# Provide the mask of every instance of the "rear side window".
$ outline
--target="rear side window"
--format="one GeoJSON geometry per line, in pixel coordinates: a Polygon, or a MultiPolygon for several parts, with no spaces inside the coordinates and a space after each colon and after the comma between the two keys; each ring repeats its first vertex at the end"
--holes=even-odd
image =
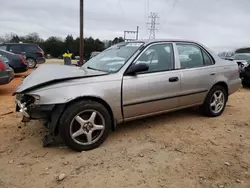
{"type": "Polygon", "coordinates": [[[204,64],[207,65],[212,65],[213,63],[213,62],[209,56],[208,55],[208,54],[203,51],[202,52],[204,60],[204,64]]]}
{"type": "Polygon", "coordinates": [[[41,47],[40,49],[37,45],[26,45],[25,48],[26,51],[41,51],[41,47]]]}
{"type": "Polygon", "coordinates": [[[7,46],[5,45],[0,45],[0,50],[5,50],[6,51],[7,50],[7,46]]]}
{"type": "Polygon", "coordinates": [[[200,67],[204,65],[203,60],[203,56],[200,48],[195,45],[189,44],[177,44],[177,48],[178,50],[181,67],[181,68],[185,69],[186,68],[191,68],[200,67]]]}
{"type": "Polygon", "coordinates": [[[22,52],[22,50],[21,45],[10,45],[9,49],[10,49],[11,52],[17,53],[22,52]]]}

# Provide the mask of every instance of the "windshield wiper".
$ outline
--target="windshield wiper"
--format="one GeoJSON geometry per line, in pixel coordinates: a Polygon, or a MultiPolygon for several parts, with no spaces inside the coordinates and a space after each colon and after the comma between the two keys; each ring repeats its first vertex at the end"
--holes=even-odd
{"type": "Polygon", "coordinates": [[[104,72],[108,72],[103,70],[102,70],[91,67],[88,66],[87,68],[93,70],[104,72]]]}

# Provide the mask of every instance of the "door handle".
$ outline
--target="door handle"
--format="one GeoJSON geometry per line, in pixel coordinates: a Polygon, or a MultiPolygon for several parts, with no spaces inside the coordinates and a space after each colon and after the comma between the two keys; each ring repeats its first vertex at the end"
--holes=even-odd
{"type": "Polygon", "coordinates": [[[169,77],[169,82],[176,82],[180,79],[177,77],[171,77],[170,79],[169,77]]]}
{"type": "Polygon", "coordinates": [[[210,75],[215,75],[215,73],[210,73],[210,75]]]}

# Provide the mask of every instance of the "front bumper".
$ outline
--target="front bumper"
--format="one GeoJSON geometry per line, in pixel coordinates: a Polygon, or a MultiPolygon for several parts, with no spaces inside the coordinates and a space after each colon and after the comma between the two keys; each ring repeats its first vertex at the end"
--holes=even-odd
{"type": "Polygon", "coordinates": [[[21,113],[24,117],[25,121],[27,121],[31,119],[44,120],[46,121],[46,125],[45,123],[46,128],[50,129],[54,134],[57,134],[58,132],[57,126],[62,113],[65,108],[65,104],[49,105],[43,105],[29,104],[28,106],[26,102],[22,100],[22,97],[17,97],[16,100],[16,111],[21,113]]]}
{"type": "Polygon", "coordinates": [[[44,119],[46,120],[50,118],[52,112],[55,105],[33,105],[35,104],[27,105],[27,107],[25,102],[23,103],[20,101],[16,99],[16,110],[17,112],[21,112],[23,116],[24,116],[31,119],[44,119]]]}

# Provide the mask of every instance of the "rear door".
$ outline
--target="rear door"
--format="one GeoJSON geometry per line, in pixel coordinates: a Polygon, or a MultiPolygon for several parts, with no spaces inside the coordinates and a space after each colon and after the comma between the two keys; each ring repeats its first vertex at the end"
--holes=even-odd
{"type": "Polygon", "coordinates": [[[215,78],[216,71],[213,60],[209,54],[204,49],[197,45],[193,43],[176,43],[177,51],[178,51],[181,70],[181,89],[180,106],[182,107],[195,105],[203,103],[204,100],[208,91],[211,87],[214,82],[215,78]]]}
{"type": "Polygon", "coordinates": [[[7,50],[16,54],[23,54],[24,52],[24,50],[23,45],[17,44],[9,44],[9,49],[7,50]]]}
{"type": "Polygon", "coordinates": [[[123,111],[125,120],[132,119],[138,117],[152,114],[169,110],[179,107],[179,98],[177,97],[180,93],[180,70],[175,70],[175,59],[173,47],[172,43],[157,43],[151,45],[146,48],[134,63],[147,63],[149,66],[149,70],[145,72],[140,73],[134,76],[124,75],[123,80],[123,97],[122,95],[123,103],[123,111]]]}

